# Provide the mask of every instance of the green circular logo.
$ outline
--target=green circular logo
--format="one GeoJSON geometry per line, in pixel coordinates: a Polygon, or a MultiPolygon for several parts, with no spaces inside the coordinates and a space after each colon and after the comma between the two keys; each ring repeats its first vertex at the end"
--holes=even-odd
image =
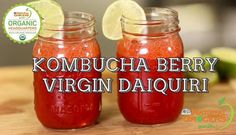
{"type": "Polygon", "coordinates": [[[41,18],[37,11],[30,7],[26,5],[16,5],[11,8],[8,11],[5,15],[3,21],[3,27],[4,31],[8,38],[12,40],[14,42],[21,44],[28,43],[34,40],[38,35],[40,31],[41,27],[41,18]]]}

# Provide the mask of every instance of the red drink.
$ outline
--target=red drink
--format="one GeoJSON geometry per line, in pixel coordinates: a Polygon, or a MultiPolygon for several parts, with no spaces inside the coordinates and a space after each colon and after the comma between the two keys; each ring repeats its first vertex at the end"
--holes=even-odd
{"type": "MultiPolygon", "coordinates": [[[[52,72],[48,70],[45,72],[41,72],[34,73],[35,106],[35,110],[38,118],[43,125],[47,127],[54,128],[77,128],[87,126],[95,123],[100,114],[101,108],[101,94],[97,93],[85,93],[81,92],[73,93],[75,92],[67,93],[59,93],[59,84],[56,84],[56,87],[52,93],[48,92],[42,78],[48,78],[49,80],[52,78],[71,78],[75,80],[79,80],[81,78],[86,78],[90,80],[93,78],[101,78],[101,73],[94,70],[90,70],[92,71],[87,73],[75,72],[52,72]]],[[[38,40],[35,44],[33,51],[33,56],[39,58],[43,57],[48,59],[52,57],[60,58],[65,57],[71,62],[73,58],[100,58],[100,49],[97,40],[95,39],[96,31],[95,33],[94,19],[92,15],[78,12],[68,13],[68,18],[65,18],[65,25],[63,29],[62,28],[58,34],[63,36],[61,37],[54,37],[48,38],[40,36],[38,40]],[[71,22],[71,20],[75,21],[77,22],[71,22]]],[[[47,69],[45,62],[40,66],[44,69],[47,69]]]]}
{"type": "MultiPolygon", "coordinates": [[[[151,8],[147,10],[147,19],[151,18],[155,20],[142,21],[138,22],[140,26],[146,26],[147,32],[133,33],[128,30],[129,25],[137,25],[137,21],[133,22],[127,18],[122,18],[123,34],[123,39],[118,43],[117,54],[117,58],[145,58],[150,69],[150,72],[129,72],[128,67],[126,72],[118,72],[118,78],[127,78],[134,86],[135,79],[138,78],[142,79],[144,85],[147,90],[148,84],[147,78],[150,78],[154,80],[158,78],[162,78],[168,81],[168,78],[183,78],[183,72],[172,73],[174,72],[157,72],[157,58],[172,58],[176,57],[179,58],[183,57],[183,47],[181,39],[178,33],[179,29],[178,25],[175,24],[171,25],[173,22],[167,19],[171,24],[168,26],[163,25],[169,22],[164,19],[168,17],[172,18],[175,23],[177,17],[177,13],[169,9],[151,8]],[[151,12],[159,14],[159,16],[152,16],[151,12]],[[168,27],[172,25],[172,30],[168,27]]],[[[119,108],[125,119],[131,122],[145,124],[156,124],[170,122],[176,120],[182,109],[183,103],[183,92],[174,93],[167,89],[167,96],[154,90],[152,93],[141,93],[140,91],[137,93],[127,92],[129,93],[119,93],[118,96],[119,108]]],[[[163,88],[163,85],[161,82],[158,86],[159,90],[163,88]]],[[[176,81],[174,84],[174,88],[176,88],[176,81]]]]}

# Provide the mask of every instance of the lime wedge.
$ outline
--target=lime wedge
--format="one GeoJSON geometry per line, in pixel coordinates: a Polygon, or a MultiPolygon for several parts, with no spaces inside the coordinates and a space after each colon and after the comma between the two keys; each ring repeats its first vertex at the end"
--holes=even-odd
{"type": "MultiPolygon", "coordinates": [[[[219,76],[217,72],[211,72],[207,71],[209,72],[188,72],[186,73],[186,77],[192,78],[196,78],[200,79],[207,78],[209,79],[209,84],[214,84],[218,82],[219,82],[219,76]]],[[[202,55],[200,51],[196,50],[192,50],[190,51],[186,53],[185,52],[185,57],[187,57],[193,59],[195,57],[200,57],[204,58],[207,57],[211,57],[209,56],[211,55],[207,54],[202,55]]],[[[210,65],[209,63],[206,63],[205,66],[206,69],[209,69],[210,65]]]]}
{"type": "Polygon", "coordinates": [[[198,72],[187,72],[186,75],[186,77],[191,78],[196,78],[200,79],[207,78],[209,79],[209,84],[214,84],[218,83],[220,79],[219,80],[219,76],[217,72],[204,72],[206,73],[201,72],[197,73],[198,72]]]}
{"type": "Polygon", "coordinates": [[[236,49],[232,48],[220,47],[216,48],[215,48],[211,50],[211,55],[215,57],[217,57],[221,60],[217,63],[216,67],[220,74],[220,77],[225,78],[236,78],[236,49]]]}
{"type": "MultiPolygon", "coordinates": [[[[120,0],[116,1],[109,6],[105,12],[104,16],[103,17],[102,25],[103,29],[103,33],[105,36],[106,37],[111,40],[118,40],[122,38],[122,35],[121,22],[120,22],[122,15],[133,20],[146,20],[146,16],[144,11],[135,1],[131,0],[120,0]]],[[[135,32],[140,31],[141,31],[142,28],[134,27],[128,30],[130,30],[135,32]]]]}
{"type": "Polygon", "coordinates": [[[42,30],[40,31],[40,35],[44,37],[50,37],[57,33],[56,31],[52,31],[52,30],[56,30],[58,27],[63,25],[64,23],[64,14],[62,8],[59,4],[52,0],[37,0],[39,1],[35,1],[27,3],[27,5],[31,6],[33,8],[38,11],[38,12],[41,16],[43,20],[42,30]]]}

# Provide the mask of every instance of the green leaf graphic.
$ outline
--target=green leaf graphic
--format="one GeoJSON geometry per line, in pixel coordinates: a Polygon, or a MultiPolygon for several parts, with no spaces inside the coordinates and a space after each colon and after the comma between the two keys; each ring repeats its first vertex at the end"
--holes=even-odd
{"type": "Polygon", "coordinates": [[[219,101],[220,106],[223,107],[227,108],[229,110],[230,114],[228,120],[225,125],[219,128],[220,129],[224,129],[230,126],[232,123],[234,119],[235,113],[235,111],[232,105],[226,102],[225,103],[225,99],[223,96],[219,101]]]}
{"type": "Polygon", "coordinates": [[[223,97],[219,99],[219,105],[221,105],[225,103],[225,97],[223,97]]]}
{"type": "Polygon", "coordinates": [[[203,119],[201,115],[198,115],[196,118],[197,123],[198,122],[202,122],[203,119]]]}

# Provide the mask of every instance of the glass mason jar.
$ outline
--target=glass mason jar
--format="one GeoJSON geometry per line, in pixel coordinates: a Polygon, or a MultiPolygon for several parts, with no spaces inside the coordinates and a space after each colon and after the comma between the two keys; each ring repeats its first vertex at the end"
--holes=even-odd
{"type": "MultiPolygon", "coordinates": [[[[146,15],[147,20],[133,20],[124,16],[121,18],[121,22],[123,34],[123,39],[118,42],[117,55],[118,58],[145,58],[149,67],[150,72],[129,72],[129,69],[127,68],[126,72],[118,72],[118,78],[125,78],[129,80],[133,86],[136,78],[142,79],[145,89],[147,89],[148,85],[147,79],[150,78],[154,80],[158,78],[164,78],[168,83],[168,78],[176,78],[183,77],[183,72],[157,72],[157,58],[172,58],[174,57],[179,58],[183,58],[183,46],[181,38],[179,34],[180,28],[178,25],[178,15],[176,11],[170,9],[164,8],[156,8],[154,7],[145,9],[146,15]]],[[[129,92],[127,93],[119,93],[118,96],[119,108],[125,119],[131,122],[145,124],[157,124],[169,122],[176,120],[180,113],[182,109],[183,103],[183,92],[174,93],[169,90],[166,91],[168,95],[167,96],[154,90],[154,87],[152,87],[153,91],[152,93],[141,93],[140,91],[136,93],[129,92]]],[[[159,90],[163,88],[163,84],[159,82],[158,86],[159,90]]],[[[176,84],[175,82],[173,88],[176,88],[176,84]]]]}
{"type": "MultiPolygon", "coordinates": [[[[54,128],[60,128],[64,129],[73,128],[78,128],[94,124],[99,116],[101,109],[101,94],[97,93],[85,93],[81,92],[61,93],[58,92],[59,87],[57,83],[54,90],[51,94],[48,92],[42,78],[48,78],[49,80],[52,78],[70,78],[74,79],[78,81],[81,78],[85,78],[89,79],[96,78],[101,78],[101,72],[96,72],[93,68],[90,72],[60,72],[62,71],[54,72],[50,72],[48,69],[45,73],[40,71],[34,73],[34,81],[35,103],[35,110],[38,118],[43,125],[47,127],[54,128]]],[[[99,45],[96,39],[95,23],[95,19],[91,14],[80,12],[69,12],[65,14],[65,22],[63,26],[59,26],[48,24],[43,25],[43,34],[38,36],[39,37],[34,46],[33,51],[33,57],[40,58],[44,57],[44,58],[48,59],[52,57],[61,58],[63,57],[68,59],[69,62],[71,62],[73,58],[99,58],[101,57],[99,45]]],[[[41,64],[42,69],[47,69],[45,64],[41,64]]]]}

